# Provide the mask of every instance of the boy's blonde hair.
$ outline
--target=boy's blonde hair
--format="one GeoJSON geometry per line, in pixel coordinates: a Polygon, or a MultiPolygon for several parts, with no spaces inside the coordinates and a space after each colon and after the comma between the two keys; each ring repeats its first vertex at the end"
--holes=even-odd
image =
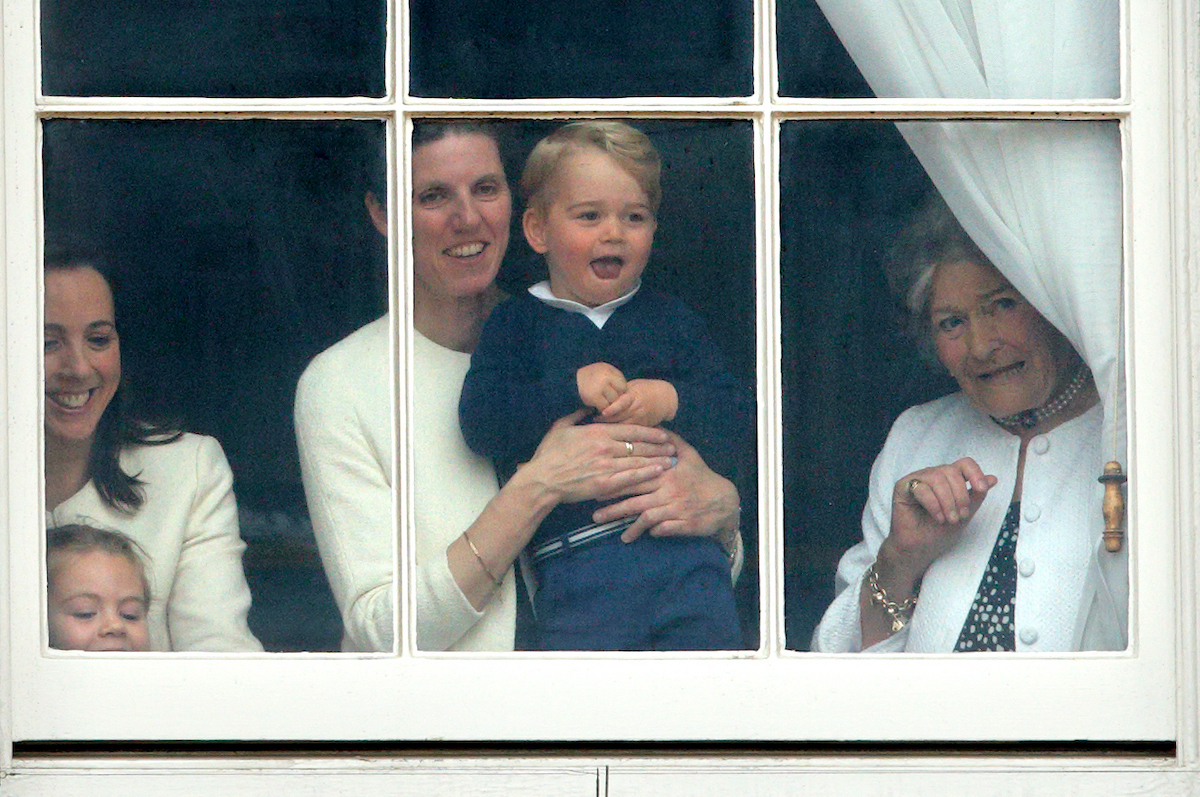
{"type": "Polygon", "coordinates": [[[565,156],[588,147],[593,147],[613,157],[624,170],[631,175],[647,196],[651,212],[657,213],[661,199],[661,157],[647,136],[639,130],[622,122],[606,120],[584,120],[566,124],[538,142],[528,157],[520,182],[520,188],[527,207],[542,212],[549,201],[549,188],[565,156]]]}
{"type": "Polygon", "coordinates": [[[151,601],[151,592],[145,568],[144,553],[135,541],[121,533],[80,524],[69,524],[47,530],[47,589],[52,590],[57,573],[62,569],[63,559],[68,554],[83,554],[98,551],[127,560],[136,569],[143,586],[143,597],[147,608],[151,601]]]}

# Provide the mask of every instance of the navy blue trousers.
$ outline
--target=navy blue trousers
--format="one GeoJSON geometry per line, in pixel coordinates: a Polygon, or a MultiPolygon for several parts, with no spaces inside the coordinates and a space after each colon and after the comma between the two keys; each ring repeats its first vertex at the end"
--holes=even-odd
{"type": "Polygon", "coordinates": [[[595,543],[542,561],[535,566],[539,586],[533,601],[536,622],[535,649],[550,650],[732,650],[742,647],[731,582],[729,562],[720,545],[713,540],[697,538],[653,538],[646,534],[631,544],[622,543],[618,534],[595,543]]]}

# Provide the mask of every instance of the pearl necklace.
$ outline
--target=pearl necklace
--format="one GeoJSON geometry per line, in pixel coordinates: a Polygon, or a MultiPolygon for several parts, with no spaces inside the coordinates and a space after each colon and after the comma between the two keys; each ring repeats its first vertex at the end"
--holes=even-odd
{"type": "Polygon", "coordinates": [[[1092,375],[1086,364],[1081,362],[1070,382],[1062,392],[1040,407],[1030,409],[999,418],[992,416],[993,421],[1008,431],[1015,433],[1021,430],[1030,430],[1055,416],[1069,406],[1081,389],[1091,381],[1092,375]]]}

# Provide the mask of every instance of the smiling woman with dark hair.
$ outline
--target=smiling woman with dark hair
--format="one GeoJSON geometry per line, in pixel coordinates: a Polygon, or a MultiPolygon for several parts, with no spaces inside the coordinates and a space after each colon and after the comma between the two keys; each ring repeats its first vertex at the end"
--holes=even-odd
{"type": "Polygon", "coordinates": [[[1125,645],[1125,599],[1117,579],[1106,579],[1101,561],[1100,454],[1102,411],[1090,370],[1072,345],[1005,279],[964,232],[939,196],[929,201],[895,247],[889,278],[904,300],[917,342],[957,380],[961,392],[905,411],[896,422],[872,470],[868,503],[863,515],[863,540],[844,555],[836,572],[838,594],[815,633],[813,649],[825,652],[1067,651],[1085,649],[1122,649],[1125,645]]]}
{"type": "Polygon", "coordinates": [[[99,259],[51,250],[45,260],[44,362],[45,366],[45,481],[47,528],[77,523],[119,530],[148,553],[154,598],[147,615],[151,650],[258,651],[262,649],[245,622],[251,599],[240,562],[245,545],[240,538],[231,472],[219,444],[213,439],[137,420],[129,412],[122,379],[120,346],[110,283],[97,267],[99,259]]]}
{"type": "MultiPolygon", "coordinates": [[[[557,505],[587,500],[625,498],[604,509],[615,518],[643,512],[648,527],[667,523],[666,533],[712,534],[737,525],[739,501],[733,484],[709,470],[694,449],[663,431],[633,424],[578,424],[585,414],[579,411],[555,422],[532,457],[500,488],[490,462],[468,449],[458,425],[459,394],[485,320],[502,296],[494,281],[508,247],[512,200],[493,127],[475,122],[419,122],[414,130],[412,163],[413,339],[413,433],[417,645],[424,650],[513,650],[515,637],[516,595],[513,563],[546,515],[557,505]]],[[[295,420],[305,492],[321,557],[344,622],[343,650],[390,650],[394,643],[394,490],[389,316],[358,330],[318,356],[309,364],[297,388],[295,420]]],[[[380,234],[387,234],[387,214],[372,192],[365,203],[380,234]]]]}

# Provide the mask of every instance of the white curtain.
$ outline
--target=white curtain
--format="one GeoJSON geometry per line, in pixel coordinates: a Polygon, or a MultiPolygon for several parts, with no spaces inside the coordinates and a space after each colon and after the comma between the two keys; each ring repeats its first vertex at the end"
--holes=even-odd
{"type": "MultiPolygon", "coordinates": [[[[1124,461],[1124,402],[1120,352],[1121,232],[1121,148],[1117,122],[923,122],[896,124],[965,230],[1009,280],[1075,345],[1093,370],[1106,412],[1105,455],[1124,461]]],[[[1117,0],[816,0],[876,95],[882,98],[1089,99],[1119,97],[1119,17],[1117,0]]]]}

